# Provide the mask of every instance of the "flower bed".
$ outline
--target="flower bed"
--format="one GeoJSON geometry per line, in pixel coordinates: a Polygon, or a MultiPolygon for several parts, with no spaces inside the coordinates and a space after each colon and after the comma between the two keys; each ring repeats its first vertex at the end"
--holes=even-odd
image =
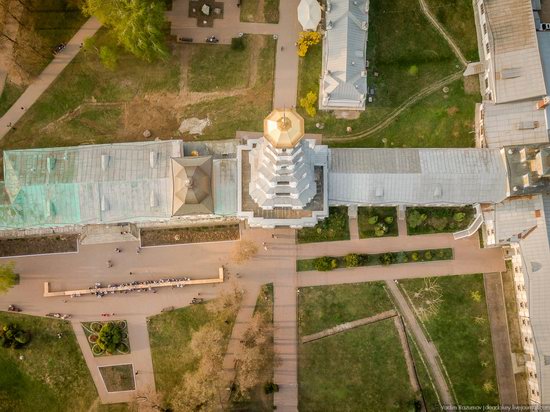
{"type": "Polygon", "coordinates": [[[407,208],[406,212],[407,230],[409,235],[440,233],[450,233],[466,229],[470,225],[474,218],[475,212],[471,206],[465,207],[435,207],[407,208]]]}
{"type": "Polygon", "coordinates": [[[81,324],[90,346],[90,348],[94,356],[101,356],[122,354],[126,354],[130,353],[130,348],[128,336],[127,323],[124,319],[120,321],[116,321],[100,322],[96,321],[92,322],[85,322],[81,324]],[[106,347],[105,342],[111,343],[106,347]]]}
{"type": "Polygon", "coordinates": [[[326,256],[312,259],[297,260],[297,271],[308,271],[312,270],[323,271],[328,271],[340,268],[347,268],[364,266],[388,265],[393,264],[423,262],[446,260],[453,260],[453,252],[451,248],[445,248],[441,249],[436,249],[409,251],[391,252],[376,254],[349,254],[345,256],[335,257],[326,256]]]}
{"type": "Polygon", "coordinates": [[[358,207],[358,217],[359,237],[363,238],[393,236],[398,236],[397,217],[397,211],[395,207],[358,207]]]}

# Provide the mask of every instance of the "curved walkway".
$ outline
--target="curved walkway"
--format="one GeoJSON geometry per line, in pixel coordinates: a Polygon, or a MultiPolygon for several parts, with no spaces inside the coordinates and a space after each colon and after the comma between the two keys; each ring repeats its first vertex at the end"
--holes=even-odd
{"type": "Polygon", "coordinates": [[[31,83],[20,97],[4,115],[0,119],[0,140],[4,137],[47,89],[74,58],[80,50],[80,45],[85,39],[94,35],[101,26],[101,23],[93,17],[85,23],[67,44],[64,50],[58,53],[54,58],[36,79],[31,83]]]}
{"type": "Polygon", "coordinates": [[[452,38],[443,28],[431,12],[425,1],[426,0],[419,0],[419,4],[422,11],[427,18],[434,27],[442,36],[446,41],[453,51],[456,56],[460,61],[463,66],[467,66],[467,61],[463,55],[461,51],[452,38]]]}

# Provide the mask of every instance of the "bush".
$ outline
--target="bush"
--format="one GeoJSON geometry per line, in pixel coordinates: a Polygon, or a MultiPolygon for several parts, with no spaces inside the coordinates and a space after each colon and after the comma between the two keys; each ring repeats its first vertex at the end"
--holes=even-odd
{"type": "Polygon", "coordinates": [[[408,223],[409,227],[413,228],[413,229],[418,227],[423,224],[426,220],[427,219],[427,215],[425,214],[421,214],[418,210],[414,210],[409,214],[408,219],[408,223]]]}
{"type": "Polygon", "coordinates": [[[329,271],[335,269],[338,265],[337,260],[331,257],[324,256],[319,258],[314,259],[314,268],[318,271],[329,271]]]}
{"type": "Polygon", "coordinates": [[[431,251],[430,252],[429,250],[424,253],[424,259],[430,261],[428,260],[432,260],[432,256],[433,258],[431,251]]]}
{"type": "Polygon", "coordinates": [[[395,259],[397,263],[407,263],[409,259],[406,253],[401,251],[397,253],[395,259]]]}
{"type": "Polygon", "coordinates": [[[315,92],[311,91],[307,93],[306,97],[302,98],[300,98],[299,103],[300,103],[300,107],[302,107],[310,117],[314,117],[317,113],[316,106],[318,98],[317,94],[315,92]]]}
{"type": "Polygon", "coordinates": [[[385,266],[392,264],[394,260],[393,257],[394,256],[390,253],[385,253],[379,257],[379,260],[382,265],[387,265],[385,266]]]}
{"type": "Polygon", "coordinates": [[[456,222],[460,223],[460,222],[464,221],[465,217],[466,217],[466,213],[462,212],[456,212],[453,216],[453,220],[456,222]]]}
{"type": "Polygon", "coordinates": [[[354,253],[350,253],[344,257],[345,266],[348,267],[356,267],[360,265],[360,259],[359,255],[354,253]]]}
{"type": "Polygon", "coordinates": [[[378,221],[379,217],[375,215],[368,218],[368,224],[373,225],[375,225],[378,221]]]}
{"type": "Polygon", "coordinates": [[[109,322],[104,324],[98,334],[97,345],[103,350],[109,353],[112,353],[116,351],[117,347],[122,341],[122,330],[118,325],[113,322],[109,322]]]}
{"type": "Polygon", "coordinates": [[[231,39],[231,49],[234,50],[241,51],[245,50],[246,46],[246,44],[244,38],[245,37],[236,37],[231,39]]]}
{"type": "Polygon", "coordinates": [[[299,37],[297,43],[298,50],[297,52],[300,57],[304,57],[307,53],[310,46],[318,44],[321,40],[321,34],[317,32],[300,32],[299,37]]]}
{"type": "Polygon", "coordinates": [[[384,218],[384,222],[388,224],[392,224],[394,221],[394,217],[392,216],[387,216],[384,218]]]}
{"type": "Polygon", "coordinates": [[[265,394],[269,394],[280,391],[278,385],[272,382],[267,382],[264,386],[264,392],[265,394]]]}
{"type": "Polygon", "coordinates": [[[5,348],[11,348],[18,349],[29,343],[31,339],[30,333],[19,328],[18,324],[10,323],[3,326],[0,330],[0,345],[5,348]]]}
{"type": "Polygon", "coordinates": [[[117,52],[115,49],[108,46],[101,46],[99,50],[99,54],[100,60],[104,67],[112,71],[116,70],[118,63],[118,57],[117,52]]]}
{"type": "Polygon", "coordinates": [[[430,220],[431,226],[438,231],[442,231],[443,230],[447,227],[447,218],[445,217],[432,217],[430,220]]]}
{"type": "Polygon", "coordinates": [[[389,230],[388,226],[382,223],[377,223],[375,227],[374,228],[374,232],[375,236],[380,237],[384,236],[388,231],[389,230]]]}
{"type": "Polygon", "coordinates": [[[415,65],[413,65],[409,67],[408,71],[409,75],[414,76],[416,76],[418,73],[418,67],[415,65]]]}
{"type": "Polygon", "coordinates": [[[412,260],[416,262],[417,261],[419,260],[419,256],[418,252],[412,252],[411,255],[412,260]]]}

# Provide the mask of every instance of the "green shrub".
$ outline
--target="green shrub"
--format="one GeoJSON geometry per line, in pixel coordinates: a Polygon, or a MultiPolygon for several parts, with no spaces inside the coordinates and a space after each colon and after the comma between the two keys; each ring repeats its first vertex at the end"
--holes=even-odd
{"type": "Polygon", "coordinates": [[[368,224],[373,225],[375,225],[378,221],[379,217],[375,215],[368,218],[368,224]]]}
{"type": "Polygon", "coordinates": [[[406,253],[401,251],[396,254],[395,259],[397,263],[407,263],[409,259],[406,253]]]}
{"type": "Polygon", "coordinates": [[[412,228],[416,228],[423,224],[426,220],[428,215],[420,213],[418,210],[414,210],[409,214],[408,219],[408,225],[412,228]]]}
{"type": "Polygon", "coordinates": [[[387,253],[380,255],[379,260],[382,265],[389,265],[393,263],[393,255],[390,253],[387,253]]]}
{"type": "Polygon", "coordinates": [[[456,212],[453,216],[453,220],[456,222],[460,223],[460,222],[464,221],[465,217],[466,217],[466,213],[462,212],[456,212]]]}
{"type": "Polygon", "coordinates": [[[264,386],[264,392],[265,394],[269,394],[280,391],[278,385],[272,382],[267,382],[264,386]]]}
{"type": "Polygon", "coordinates": [[[98,334],[97,345],[103,350],[109,353],[115,352],[117,347],[122,341],[122,330],[118,325],[113,322],[109,322],[104,324],[98,334]]]}
{"type": "Polygon", "coordinates": [[[338,268],[338,260],[335,258],[333,258],[330,263],[331,265],[331,269],[335,269],[338,268]]]}
{"type": "Polygon", "coordinates": [[[394,221],[394,217],[392,216],[387,216],[384,218],[384,222],[388,224],[392,224],[394,221]]]}
{"type": "Polygon", "coordinates": [[[246,44],[244,38],[245,37],[236,37],[231,39],[231,49],[239,51],[241,51],[245,50],[246,46],[246,44]]]}
{"type": "Polygon", "coordinates": [[[445,217],[432,217],[430,220],[431,226],[438,231],[441,231],[445,229],[447,225],[447,218],[445,217]]]}
{"type": "Polygon", "coordinates": [[[335,258],[325,256],[314,259],[314,268],[318,271],[329,271],[337,267],[337,262],[335,258]],[[333,267],[333,261],[336,263],[336,267],[333,267]]]}
{"type": "Polygon", "coordinates": [[[424,259],[430,261],[428,260],[432,260],[432,256],[433,258],[431,251],[430,252],[429,250],[424,253],[424,259]]]}
{"type": "Polygon", "coordinates": [[[30,342],[31,336],[29,332],[20,329],[18,325],[13,323],[10,323],[3,326],[0,330],[0,345],[5,348],[11,348],[18,349],[22,347],[30,342]]]}
{"type": "Polygon", "coordinates": [[[419,256],[418,252],[412,252],[411,255],[411,257],[413,261],[417,261],[419,260],[419,256]]]}
{"type": "Polygon", "coordinates": [[[388,226],[382,223],[377,223],[374,228],[374,232],[375,236],[380,237],[384,236],[388,231],[388,226]]]}
{"type": "Polygon", "coordinates": [[[360,265],[360,259],[359,255],[354,253],[350,253],[344,257],[345,266],[348,267],[356,267],[360,265]]]}

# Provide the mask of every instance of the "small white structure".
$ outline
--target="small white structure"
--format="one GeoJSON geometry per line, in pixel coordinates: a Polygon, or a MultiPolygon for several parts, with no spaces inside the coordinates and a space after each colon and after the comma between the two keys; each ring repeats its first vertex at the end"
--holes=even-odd
{"type": "Polygon", "coordinates": [[[321,20],[321,9],[320,5],[317,0],[302,0],[298,6],[298,19],[304,30],[306,31],[310,30],[315,31],[321,20]]]}
{"type": "Polygon", "coordinates": [[[369,0],[327,0],[326,13],[326,32],[323,43],[322,78],[320,84],[320,100],[319,105],[321,110],[364,110],[367,96],[366,50],[368,31],[368,16],[369,0]]]}

